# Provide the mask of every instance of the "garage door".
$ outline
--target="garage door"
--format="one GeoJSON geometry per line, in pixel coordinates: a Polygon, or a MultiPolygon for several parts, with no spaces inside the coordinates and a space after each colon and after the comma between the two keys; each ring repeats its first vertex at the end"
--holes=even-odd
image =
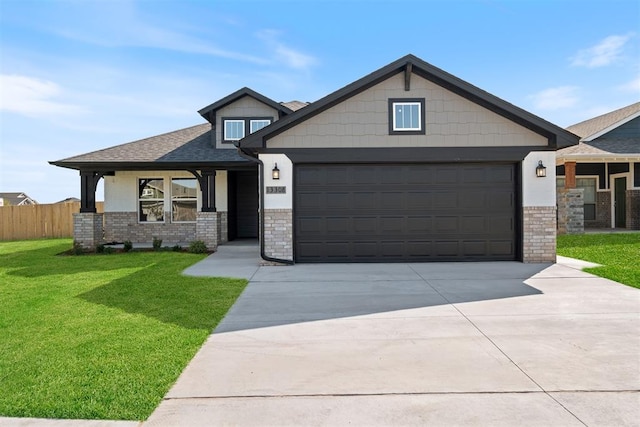
{"type": "Polygon", "coordinates": [[[516,259],[516,192],[515,165],[511,164],[432,164],[300,165],[296,166],[295,203],[295,262],[354,262],[512,260],[516,259]]]}

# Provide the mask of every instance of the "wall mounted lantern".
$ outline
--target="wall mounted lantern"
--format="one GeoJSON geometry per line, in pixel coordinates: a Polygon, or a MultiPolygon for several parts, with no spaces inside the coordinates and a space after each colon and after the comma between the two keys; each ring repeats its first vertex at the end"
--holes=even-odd
{"type": "Polygon", "coordinates": [[[536,168],[536,176],[539,177],[546,177],[546,168],[543,164],[541,160],[538,162],[538,166],[536,168]]]}
{"type": "Polygon", "coordinates": [[[279,180],[280,178],[280,171],[277,166],[277,163],[275,163],[275,165],[273,169],[272,170],[272,179],[275,180],[279,180]]]}

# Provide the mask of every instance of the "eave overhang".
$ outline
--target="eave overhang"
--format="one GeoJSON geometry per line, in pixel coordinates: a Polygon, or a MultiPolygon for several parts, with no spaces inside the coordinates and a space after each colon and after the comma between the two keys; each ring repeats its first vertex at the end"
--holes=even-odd
{"type": "Polygon", "coordinates": [[[186,162],[81,162],[49,161],[51,165],[82,171],[92,171],[101,172],[124,171],[149,170],[196,170],[207,169],[224,170],[243,169],[255,167],[253,163],[247,160],[227,162],[200,162],[196,161],[186,162]]]}

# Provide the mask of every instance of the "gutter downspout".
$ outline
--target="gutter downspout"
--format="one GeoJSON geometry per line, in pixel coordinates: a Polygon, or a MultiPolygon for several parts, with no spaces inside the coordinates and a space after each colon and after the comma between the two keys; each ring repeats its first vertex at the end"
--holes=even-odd
{"type": "Polygon", "coordinates": [[[241,147],[237,146],[240,156],[253,162],[258,163],[259,169],[259,176],[260,180],[259,184],[260,190],[260,234],[259,238],[260,246],[260,255],[263,260],[270,262],[293,265],[295,261],[275,258],[269,256],[265,254],[264,241],[264,185],[262,185],[264,166],[263,162],[259,158],[255,157],[244,151],[241,147]]]}

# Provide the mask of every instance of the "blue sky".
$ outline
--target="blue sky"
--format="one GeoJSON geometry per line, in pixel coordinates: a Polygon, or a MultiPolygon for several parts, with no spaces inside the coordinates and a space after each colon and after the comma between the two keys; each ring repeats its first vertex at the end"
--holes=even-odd
{"type": "Polygon", "coordinates": [[[80,194],[78,172],[50,166],[48,162],[204,122],[196,111],[245,85],[277,101],[313,101],[409,53],[414,55],[520,107],[564,127],[640,100],[640,0],[568,1],[559,0],[337,1],[150,1],[64,1],[0,0],[0,191],[23,191],[44,204],[80,194]]]}

